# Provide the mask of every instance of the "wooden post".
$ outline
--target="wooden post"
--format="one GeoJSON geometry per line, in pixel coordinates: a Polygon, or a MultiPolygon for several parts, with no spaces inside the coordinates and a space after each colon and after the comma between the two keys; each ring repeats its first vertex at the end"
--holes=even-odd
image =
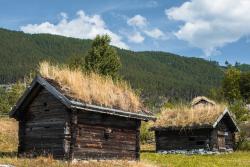
{"type": "Polygon", "coordinates": [[[155,131],[155,139],[156,151],[155,149],[156,153],[159,149],[159,143],[158,139],[159,135],[158,137],[159,131],[155,130],[154,133],[155,131]]]}
{"type": "Polygon", "coordinates": [[[25,123],[24,116],[24,112],[21,112],[20,115],[19,120],[19,124],[18,137],[19,141],[18,146],[18,153],[19,155],[23,153],[24,151],[24,144],[25,140],[24,142],[25,130],[25,123]]]}
{"type": "Polygon", "coordinates": [[[136,135],[136,160],[140,160],[140,133],[141,121],[137,120],[137,124],[136,135]]]}
{"type": "Polygon", "coordinates": [[[77,110],[73,109],[69,112],[71,113],[70,116],[70,120],[71,120],[70,124],[71,138],[70,147],[69,160],[73,160],[74,156],[74,148],[76,144],[76,141],[78,132],[77,119],[77,110]]]}

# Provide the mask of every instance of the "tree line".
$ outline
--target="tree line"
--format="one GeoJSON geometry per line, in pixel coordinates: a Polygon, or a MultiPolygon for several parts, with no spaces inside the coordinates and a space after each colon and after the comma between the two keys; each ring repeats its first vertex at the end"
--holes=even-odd
{"type": "MultiPolygon", "coordinates": [[[[120,49],[115,47],[110,47],[115,50],[121,62],[117,72],[120,79],[126,80],[141,96],[146,105],[152,107],[158,107],[167,101],[172,103],[179,102],[189,102],[193,97],[203,95],[208,96],[213,93],[221,86],[225,68],[221,67],[217,62],[204,60],[204,59],[189,57],[185,57],[169,53],[152,51],[138,52],[120,49]]],[[[31,72],[35,72],[39,62],[45,60],[57,63],[71,64],[71,66],[78,66],[79,62],[84,65],[90,51],[93,41],[70,38],[55,35],[43,34],[36,34],[32,35],[19,32],[0,29],[0,84],[9,84],[14,83],[23,78],[31,72]]],[[[244,71],[248,69],[248,65],[244,65],[244,71]]],[[[83,68],[89,68],[85,64],[83,68]]],[[[96,65],[103,69],[100,65],[96,64],[96,65]]],[[[241,68],[240,64],[237,68],[241,68]]],[[[101,70],[105,73],[109,72],[101,70]]],[[[97,51],[92,50],[93,53],[97,51]]]]}

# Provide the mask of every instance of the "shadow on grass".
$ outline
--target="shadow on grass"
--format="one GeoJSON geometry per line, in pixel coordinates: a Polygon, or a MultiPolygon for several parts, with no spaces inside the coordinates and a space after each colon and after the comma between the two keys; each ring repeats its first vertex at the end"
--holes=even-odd
{"type": "Polygon", "coordinates": [[[17,156],[17,152],[1,152],[0,150],[0,158],[7,157],[8,157],[12,158],[17,156]]]}

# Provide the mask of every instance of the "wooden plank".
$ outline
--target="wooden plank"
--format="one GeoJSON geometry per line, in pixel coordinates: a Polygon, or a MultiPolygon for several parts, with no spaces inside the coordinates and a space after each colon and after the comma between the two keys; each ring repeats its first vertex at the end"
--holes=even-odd
{"type": "Polygon", "coordinates": [[[136,148],[135,153],[136,155],[135,156],[137,160],[140,160],[140,131],[141,121],[137,121],[136,137],[136,138],[135,142],[136,140],[136,148]]]}
{"type": "Polygon", "coordinates": [[[115,116],[105,114],[101,114],[92,112],[88,112],[80,111],[78,113],[78,124],[87,124],[92,125],[111,126],[115,126],[119,128],[130,129],[135,129],[136,127],[136,123],[135,119],[132,119],[115,116]]]}
{"type": "Polygon", "coordinates": [[[80,151],[82,152],[76,152],[75,157],[77,159],[85,160],[94,159],[109,159],[111,160],[116,159],[133,160],[135,159],[135,156],[133,154],[117,153],[104,153],[88,152],[84,152],[80,151]]]}

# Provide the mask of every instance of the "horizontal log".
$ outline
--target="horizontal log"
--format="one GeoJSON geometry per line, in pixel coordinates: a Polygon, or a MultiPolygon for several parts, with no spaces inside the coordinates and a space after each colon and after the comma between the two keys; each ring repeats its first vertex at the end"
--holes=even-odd
{"type": "Polygon", "coordinates": [[[64,155],[65,153],[63,149],[59,148],[49,149],[51,148],[26,148],[28,147],[24,148],[24,149],[23,153],[30,154],[39,154],[37,155],[47,153],[51,153],[55,156],[56,155],[64,155]]]}
{"type": "Polygon", "coordinates": [[[26,133],[27,132],[40,133],[44,133],[48,131],[53,132],[51,131],[56,131],[62,133],[63,133],[65,129],[64,126],[54,126],[47,124],[47,125],[36,127],[27,127],[24,129],[26,133]]]}
{"type": "Polygon", "coordinates": [[[76,148],[79,149],[86,149],[93,150],[91,149],[107,150],[115,150],[119,152],[128,151],[134,151],[135,153],[136,149],[136,146],[134,145],[114,145],[110,144],[94,143],[81,143],[79,147],[76,148]]]}
{"type": "MultiPolygon", "coordinates": [[[[82,138],[88,140],[103,140],[105,139],[104,134],[104,132],[96,133],[80,132],[78,133],[80,133],[77,137],[77,139],[81,140],[82,138]]],[[[132,135],[120,134],[113,133],[109,135],[108,140],[115,141],[134,141],[136,140],[136,136],[132,135]]]]}
{"type": "Polygon", "coordinates": [[[52,145],[46,144],[48,145],[44,144],[40,144],[38,143],[37,145],[27,144],[20,145],[24,148],[32,149],[35,148],[38,150],[40,149],[43,150],[53,150],[51,149],[56,150],[64,150],[64,148],[62,144],[50,144],[52,145]]]}
{"type": "Polygon", "coordinates": [[[27,122],[23,125],[28,128],[31,127],[43,127],[48,125],[51,126],[55,126],[64,127],[66,123],[67,122],[63,119],[57,119],[52,118],[48,119],[44,121],[39,121],[31,122],[33,121],[27,122]]]}
{"type": "Polygon", "coordinates": [[[74,153],[74,158],[77,159],[83,159],[81,160],[88,159],[86,160],[93,159],[118,159],[131,160],[135,160],[136,158],[135,154],[131,154],[117,153],[104,153],[106,154],[100,153],[91,152],[85,153],[81,152],[78,152],[74,153]]]}
{"type": "MultiPolygon", "coordinates": [[[[79,122],[78,127],[83,129],[83,127],[85,131],[99,130],[103,130],[107,128],[108,127],[101,126],[97,126],[82,124],[80,124],[79,122]]],[[[131,130],[120,128],[118,128],[114,126],[110,126],[110,127],[112,130],[113,131],[120,132],[124,132],[128,134],[130,133],[133,134],[137,131],[134,129],[135,130],[131,130]]]]}
{"type": "Polygon", "coordinates": [[[86,148],[82,148],[80,149],[76,149],[74,150],[74,154],[87,154],[91,153],[102,154],[107,154],[122,155],[128,155],[133,156],[137,153],[134,151],[130,151],[124,150],[122,151],[109,149],[109,150],[92,149],[90,149],[86,148]]]}
{"type": "Polygon", "coordinates": [[[65,138],[65,135],[63,134],[53,134],[55,135],[51,134],[45,134],[41,136],[41,134],[26,134],[24,135],[20,135],[20,137],[24,137],[37,138],[41,138],[39,139],[43,138],[45,139],[48,138],[65,138]]]}
{"type": "Polygon", "coordinates": [[[112,139],[108,138],[110,139],[100,138],[96,138],[94,139],[82,137],[83,138],[77,138],[76,143],[85,143],[90,142],[88,143],[98,142],[114,144],[121,144],[130,145],[134,145],[136,144],[136,140],[116,140],[112,139]]]}
{"type": "Polygon", "coordinates": [[[78,116],[78,120],[79,124],[87,124],[94,125],[111,126],[115,126],[130,129],[136,129],[138,125],[136,120],[124,118],[116,116],[113,116],[105,114],[99,114],[91,112],[89,112],[79,111],[77,115],[78,116]]]}

